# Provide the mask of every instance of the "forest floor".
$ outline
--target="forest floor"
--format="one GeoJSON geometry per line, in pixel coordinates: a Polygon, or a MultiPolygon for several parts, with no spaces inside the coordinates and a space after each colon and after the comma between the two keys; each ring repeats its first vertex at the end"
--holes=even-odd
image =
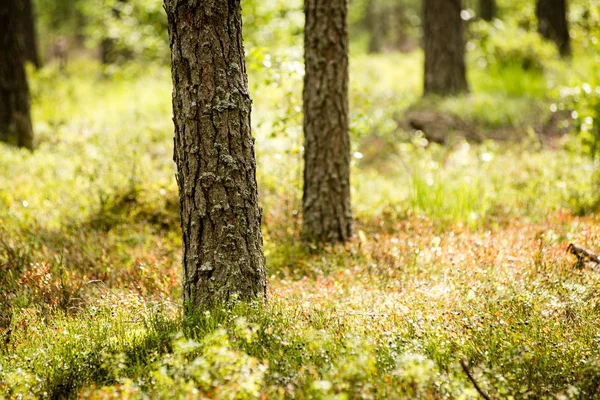
{"type": "Polygon", "coordinates": [[[594,265],[579,265],[566,248],[571,242],[596,251],[600,246],[600,219],[594,211],[594,165],[570,135],[541,139],[535,128],[547,118],[546,81],[535,75],[520,75],[522,89],[506,85],[515,75],[485,79],[479,70],[471,74],[473,93],[459,98],[430,100],[425,106],[457,115],[482,132],[504,129],[523,133],[519,140],[503,142],[450,137],[442,146],[427,139],[426,132],[406,131],[401,122],[404,111],[424,106],[419,97],[421,55],[356,58],[352,65],[353,204],[357,233],[349,244],[318,248],[299,244],[302,156],[298,61],[273,60],[272,68],[250,62],[260,197],[264,210],[263,231],[269,279],[269,298],[265,305],[244,305],[185,318],[181,315],[179,215],[172,151],[171,93],[168,69],[124,70],[106,77],[96,65],[83,62],[73,65],[66,75],[50,67],[31,73],[38,149],[33,153],[2,147],[0,159],[0,319],[4,339],[0,343],[0,398],[298,398],[479,398],[477,387],[491,398],[593,398],[600,395],[600,273],[594,265]]]}

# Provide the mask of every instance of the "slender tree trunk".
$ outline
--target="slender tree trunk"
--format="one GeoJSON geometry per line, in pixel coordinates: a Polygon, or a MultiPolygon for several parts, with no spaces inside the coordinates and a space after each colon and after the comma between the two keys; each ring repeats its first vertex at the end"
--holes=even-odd
{"type": "Polygon", "coordinates": [[[497,7],[496,0],[480,0],[479,3],[480,12],[480,16],[483,20],[487,21],[491,21],[496,18],[497,12],[497,7]]]}
{"type": "Polygon", "coordinates": [[[538,32],[545,38],[555,42],[559,49],[560,53],[563,57],[570,55],[571,51],[570,40],[567,17],[567,0],[538,0],[536,6],[536,14],[538,21],[538,32]]]}
{"type": "MultiPolygon", "coordinates": [[[[102,64],[107,65],[113,64],[117,62],[120,56],[119,52],[115,47],[115,39],[107,37],[101,41],[100,46],[100,60],[102,64]]],[[[112,17],[116,20],[121,20],[121,5],[127,2],[129,0],[118,0],[115,7],[112,8],[112,17]]]]}
{"type": "Polygon", "coordinates": [[[425,57],[424,80],[424,94],[453,95],[468,91],[468,86],[466,78],[465,51],[465,43],[463,35],[464,27],[460,14],[462,9],[461,0],[424,0],[423,5],[423,42],[425,57]]]}
{"type": "Polygon", "coordinates": [[[376,0],[368,0],[365,18],[366,25],[369,35],[368,49],[368,53],[377,53],[381,52],[382,48],[382,43],[385,35],[382,22],[378,17],[377,9],[376,4],[376,0]]]}
{"type": "Polygon", "coordinates": [[[185,0],[164,0],[168,19],[171,53],[173,88],[173,104],[175,131],[174,159],[177,165],[177,178],[180,194],[181,224],[183,235],[184,298],[189,311],[213,307],[230,300],[235,296],[242,300],[261,299],[266,296],[265,262],[262,249],[261,214],[258,203],[254,146],[250,124],[251,100],[249,95],[242,39],[242,24],[240,0],[204,0],[200,2],[185,0]]]}
{"type": "Polygon", "coordinates": [[[37,68],[41,67],[41,62],[39,56],[35,23],[34,9],[33,8],[32,0],[21,0],[18,2],[19,8],[19,17],[21,25],[22,38],[24,45],[24,54],[25,60],[30,62],[37,68]]]}
{"type": "Polygon", "coordinates": [[[110,38],[106,38],[101,41],[100,46],[100,60],[103,65],[108,65],[112,64],[116,61],[114,51],[114,40],[110,38]]]}
{"type": "Polygon", "coordinates": [[[18,4],[22,0],[1,0],[0,5],[0,141],[31,149],[33,148],[33,134],[30,116],[30,96],[24,66],[25,60],[23,42],[20,36],[21,29],[18,4]]]}
{"type": "Polygon", "coordinates": [[[304,158],[305,162],[303,204],[303,235],[305,239],[331,242],[348,240],[352,234],[352,216],[350,198],[350,149],[348,107],[348,28],[347,17],[348,5],[347,0],[305,0],[306,25],[305,30],[305,59],[306,69],[303,94],[304,108],[304,158]]]}
{"type": "Polygon", "coordinates": [[[395,37],[396,39],[394,44],[396,49],[404,52],[407,46],[408,36],[406,30],[408,23],[406,15],[405,5],[399,1],[397,4],[395,4],[391,11],[393,15],[395,22],[394,26],[396,30],[395,33],[395,37]]]}

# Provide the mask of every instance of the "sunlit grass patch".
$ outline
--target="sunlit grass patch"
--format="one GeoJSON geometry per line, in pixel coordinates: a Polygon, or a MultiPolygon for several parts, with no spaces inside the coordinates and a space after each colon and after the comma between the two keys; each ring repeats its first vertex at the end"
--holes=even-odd
{"type": "Polygon", "coordinates": [[[416,140],[414,144],[398,144],[392,156],[388,155],[385,165],[385,171],[381,172],[376,163],[372,170],[369,164],[357,169],[354,178],[355,211],[359,217],[367,219],[391,213],[396,219],[408,214],[424,215],[443,224],[461,223],[475,228],[500,226],[515,218],[534,220],[544,219],[546,215],[568,207],[573,195],[582,191],[593,179],[593,166],[589,161],[577,154],[561,150],[541,149],[536,144],[498,145],[491,142],[476,147],[462,141],[453,146],[428,145],[427,141],[416,140]]]}
{"type": "Polygon", "coordinates": [[[416,217],[399,223],[390,234],[361,235],[346,247],[331,247],[321,254],[306,254],[298,267],[314,271],[314,277],[297,278],[294,271],[283,271],[282,276],[271,280],[269,302],[263,307],[239,305],[230,311],[215,311],[184,320],[171,302],[151,302],[140,296],[98,288],[99,297],[75,317],[53,312],[45,325],[36,309],[24,309],[15,313],[12,356],[1,358],[1,384],[12,396],[20,392],[91,396],[130,390],[156,398],[168,393],[234,393],[242,399],[260,392],[272,397],[325,395],[372,396],[376,393],[405,398],[418,397],[476,396],[457,362],[467,358],[487,391],[496,395],[524,396],[533,392],[544,396],[576,390],[582,395],[594,393],[595,333],[598,328],[596,290],[599,276],[592,270],[575,270],[564,250],[568,241],[597,245],[600,239],[597,218],[577,219],[561,213],[537,225],[517,224],[497,232],[472,232],[460,227],[440,233],[434,223],[416,217]],[[237,375],[249,385],[223,386],[237,375]],[[17,368],[28,372],[15,379],[17,368]]]}

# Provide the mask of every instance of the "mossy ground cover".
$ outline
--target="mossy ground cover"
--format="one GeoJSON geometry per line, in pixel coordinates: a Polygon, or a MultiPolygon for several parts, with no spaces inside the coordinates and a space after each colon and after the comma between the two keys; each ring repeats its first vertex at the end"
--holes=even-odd
{"type": "MultiPolygon", "coordinates": [[[[594,163],[577,149],[577,140],[564,136],[543,143],[526,128],[536,118],[527,113],[527,106],[548,110],[550,100],[539,94],[530,98],[496,90],[511,76],[473,72],[471,96],[434,102],[440,109],[462,115],[485,128],[499,126],[523,130],[523,140],[513,143],[455,141],[444,146],[429,143],[418,133],[400,131],[394,117],[419,102],[421,54],[352,58],[353,201],[357,234],[348,245],[317,247],[299,243],[301,180],[300,54],[250,55],[249,64],[253,94],[259,189],[264,212],[263,227],[269,279],[269,300],[263,305],[243,305],[184,318],[181,311],[178,197],[174,179],[169,70],[159,67],[107,75],[91,62],[75,62],[64,75],[51,66],[31,75],[38,148],[34,153],[4,147],[0,149],[0,260],[1,312],[10,315],[10,334],[0,345],[0,398],[450,398],[475,399],[479,395],[459,362],[463,361],[479,386],[493,398],[595,398],[600,389],[600,272],[579,264],[565,251],[570,242],[592,249],[600,247],[600,222],[596,214],[574,215],[594,198],[594,163]]],[[[506,70],[538,86],[539,73],[506,70]]]]}

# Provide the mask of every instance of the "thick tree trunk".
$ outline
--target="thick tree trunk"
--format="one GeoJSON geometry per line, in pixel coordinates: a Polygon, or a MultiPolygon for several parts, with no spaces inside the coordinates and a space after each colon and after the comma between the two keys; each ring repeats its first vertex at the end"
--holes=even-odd
{"type": "Polygon", "coordinates": [[[497,12],[497,7],[496,0],[480,0],[479,3],[480,12],[480,16],[483,20],[487,21],[491,21],[496,18],[497,12]]]}
{"type": "Polygon", "coordinates": [[[18,17],[19,13],[18,3],[22,0],[1,0],[0,5],[0,141],[31,149],[33,148],[33,134],[30,116],[30,96],[24,66],[25,61],[23,43],[20,36],[21,28],[18,17]]]}
{"type": "Polygon", "coordinates": [[[304,104],[304,158],[305,162],[303,204],[303,235],[305,239],[331,242],[348,240],[352,234],[352,218],[350,198],[350,150],[348,108],[348,49],[347,0],[305,0],[306,25],[305,30],[305,71],[303,98],[304,104]]]}
{"type": "Polygon", "coordinates": [[[174,159],[177,165],[177,179],[180,193],[181,223],[183,235],[184,298],[189,311],[210,308],[229,301],[235,296],[242,300],[261,299],[266,296],[265,262],[262,249],[261,214],[258,203],[254,146],[250,125],[251,100],[249,95],[242,39],[242,24],[240,0],[205,0],[201,2],[185,0],[165,0],[165,7],[168,17],[172,67],[175,136],[174,159]]]}
{"type": "Polygon", "coordinates": [[[22,38],[24,46],[24,54],[25,60],[31,62],[38,69],[41,65],[38,49],[36,32],[34,11],[33,9],[32,0],[21,0],[18,2],[19,8],[19,17],[21,26],[22,38]]]}
{"type": "Polygon", "coordinates": [[[538,21],[538,32],[545,38],[555,42],[559,49],[560,53],[563,57],[570,55],[571,51],[570,40],[567,18],[567,0],[538,0],[536,6],[536,14],[538,21]]]}
{"type": "Polygon", "coordinates": [[[461,17],[461,0],[424,0],[423,5],[423,44],[425,56],[424,94],[453,95],[468,91],[468,86],[466,78],[465,53],[465,43],[463,35],[464,27],[461,17]]]}

